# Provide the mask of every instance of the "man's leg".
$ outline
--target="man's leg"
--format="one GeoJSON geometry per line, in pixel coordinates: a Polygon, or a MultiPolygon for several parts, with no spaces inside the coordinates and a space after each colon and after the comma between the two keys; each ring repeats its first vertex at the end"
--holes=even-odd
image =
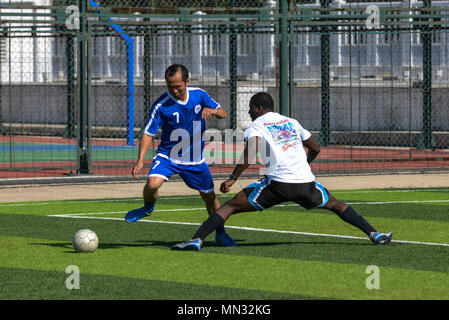
{"type": "Polygon", "coordinates": [[[329,199],[327,203],[323,208],[330,210],[335,213],[344,221],[353,225],[361,230],[368,235],[372,232],[376,232],[376,229],[374,228],[361,216],[351,207],[345,203],[337,199],[332,195],[328,192],[329,199]]]}
{"type": "Polygon", "coordinates": [[[154,209],[155,203],[158,197],[158,191],[161,186],[165,180],[165,179],[159,176],[149,176],[143,190],[143,194],[144,206],[140,208],[129,211],[125,216],[125,220],[130,223],[133,223],[145,217],[150,215],[154,209]]]}
{"type": "Polygon", "coordinates": [[[370,237],[371,240],[377,244],[386,244],[390,242],[392,237],[391,233],[386,234],[377,232],[377,230],[373,227],[360,215],[350,206],[343,202],[337,199],[327,191],[328,197],[328,202],[321,208],[330,210],[335,213],[344,221],[358,228],[370,237]]]}
{"type": "Polygon", "coordinates": [[[158,191],[159,189],[165,181],[165,179],[161,177],[155,176],[150,176],[147,180],[147,182],[144,187],[143,191],[144,207],[148,210],[152,212],[154,208],[155,203],[158,197],[158,191]]]}
{"type": "Polygon", "coordinates": [[[148,216],[153,212],[154,206],[158,196],[158,191],[164,181],[167,181],[173,174],[178,173],[177,169],[170,160],[161,156],[156,156],[158,157],[153,158],[153,162],[145,185],[143,190],[143,194],[144,206],[140,208],[130,211],[126,214],[125,219],[127,222],[132,223],[137,221],[144,217],[148,216]]]}
{"type": "MultiPolygon", "coordinates": [[[[218,200],[214,191],[206,193],[200,191],[200,194],[206,205],[207,213],[208,211],[209,216],[215,212],[220,208],[220,204],[218,200]]],[[[215,242],[220,245],[227,246],[237,246],[230,236],[226,233],[223,225],[216,228],[216,233],[215,242]]]]}
{"type": "Polygon", "coordinates": [[[192,240],[188,241],[176,245],[171,249],[178,250],[195,250],[199,251],[202,245],[202,241],[211,233],[219,227],[224,225],[225,221],[233,214],[241,212],[248,212],[257,210],[251,204],[248,199],[244,191],[242,190],[232,199],[223,204],[217,211],[211,214],[207,220],[203,222],[203,223],[192,237],[192,240]]]}
{"type": "Polygon", "coordinates": [[[219,200],[218,200],[214,191],[207,193],[201,192],[202,191],[199,192],[202,198],[206,205],[206,208],[209,215],[217,211],[220,207],[220,205],[219,200]]]}

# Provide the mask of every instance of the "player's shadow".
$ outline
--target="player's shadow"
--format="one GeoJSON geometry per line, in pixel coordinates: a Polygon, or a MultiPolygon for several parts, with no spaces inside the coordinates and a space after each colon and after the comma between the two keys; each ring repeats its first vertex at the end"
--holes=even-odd
{"type": "MultiPolygon", "coordinates": [[[[171,248],[177,244],[178,244],[184,241],[180,241],[182,240],[176,241],[167,241],[149,240],[141,240],[141,242],[145,242],[148,245],[154,246],[171,248]]],[[[205,243],[204,241],[204,246],[211,247],[224,247],[222,246],[221,246],[212,241],[206,241],[205,243]]],[[[235,242],[238,242],[242,240],[234,239],[235,242]]],[[[239,243],[238,246],[240,245],[239,243]]]]}
{"type": "MultiPolygon", "coordinates": [[[[331,245],[354,246],[360,246],[373,245],[369,242],[364,243],[358,242],[339,242],[317,241],[289,241],[267,242],[244,242],[244,240],[238,239],[234,239],[234,240],[238,247],[264,247],[288,245],[331,245]]],[[[149,240],[137,240],[136,243],[100,243],[97,250],[102,250],[117,249],[127,247],[154,247],[152,246],[170,248],[183,241],[171,241],[149,240]]],[[[32,243],[32,245],[37,245],[68,249],[63,253],[77,253],[74,249],[71,242],[58,242],[56,243],[32,243]]],[[[210,247],[222,248],[224,247],[212,241],[206,241],[203,246],[210,247]]]]}
{"type": "MultiPolygon", "coordinates": [[[[355,246],[359,246],[372,245],[372,243],[361,243],[353,242],[355,243],[343,242],[339,242],[317,241],[298,241],[270,242],[259,242],[243,243],[235,242],[241,247],[262,247],[266,246],[289,245],[328,245],[355,246]]],[[[210,245],[219,247],[220,246],[212,242],[210,245]]]]}
{"type": "Polygon", "coordinates": [[[136,242],[140,242],[145,244],[145,246],[157,246],[171,248],[177,244],[181,242],[182,241],[169,241],[151,240],[139,240],[136,242]]]}
{"type": "MultiPolygon", "coordinates": [[[[289,241],[267,242],[245,242],[241,239],[234,239],[234,241],[237,245],[237,247],[268,247],[272,246],[293,245],[330,245],[353,246],[360,246],[373,245],[369,242],[364,243],[358,242],[340,242],[318,241],[289,241]]],[[[170,248],[183,241],[168,241],[146,240],[141,240],[137,242],[145,242],[149,246],[157,246],[170,248]]],[[[223,246],[217,244],[213,241],[205,241],[203,246],[210,247],[223,248],[223,246]]]]}
{"type": "MultiPolygon", "coordinates": [[[[140,244],[132,243],[100,243],[98,246],[97,250],[112,249],[117,249],[125,247],[146,247],[151,245],[147,243],[138,243],[140,244]]],[[[62,248],[69,249],[63,253],[76,253],[76,252],[73,247],[71,242],[61,242],[59,243],[32,243],[32,245],[37,245],[53,247],[58,248],[62,248]]]]}

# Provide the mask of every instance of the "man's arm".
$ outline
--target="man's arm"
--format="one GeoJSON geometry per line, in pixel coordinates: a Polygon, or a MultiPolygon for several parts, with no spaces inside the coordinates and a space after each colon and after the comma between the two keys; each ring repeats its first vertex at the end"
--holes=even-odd
{"type": "Polygon", "coordinates": [[[315,160],[319,153],[321,148],[319,144],[314,138],[310,137],[310,138],[304,141],[303,140],[303,144],[308,150],[307,157],[307,161],[309,164],[313,161],[315,160]]]}
{"type": "Polygon", "coordinates": [[[259,137],[256,136],[249,139],[245,146],[242,156],[239,162],[234,169],[230,177],[225,181],[221,184],[220,189],[221,192],[225,193],[229,192],[232,186],[242,173],[252,164],[256,163],[257,153],[257,148],[259,141],[259,137]]]}
{"type": "Polygon", "coordinates": [[[204,109],[203,107],[202,118],[209,121],[213,114],[214,115],[219,119],[223,119],[227,117],[227,112],[221,107],[215,108],[217,109],[210,109],[212,108],[205,107],[204,109]]]}
{"type": "Polygon", "coordinates": [[[138,179],[138,174],[143,167],[144,165],[144,159],[147,152],[152,142],[152,136],[146,135],[148,134],[143,133],[140,141],[138,159],[132,170],[132,174],[135,179],[138,179]]]}

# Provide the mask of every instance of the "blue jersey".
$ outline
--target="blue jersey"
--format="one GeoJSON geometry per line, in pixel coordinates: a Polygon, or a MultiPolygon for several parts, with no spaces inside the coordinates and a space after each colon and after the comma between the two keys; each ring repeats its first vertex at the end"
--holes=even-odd
{"type": "Polygon", "coordinates": [[[168,158],[176,163],[183,164],[199,164],[205,161],[203,155],[204,143],[203,136],[205,129],[205,121],[202,117],[202,111],[205,107],[213,109],[220,107],[218,103],[211,98],[204,90],[197,88],[187,87],[187,99],[185,102],[179,101],[174,98],[167,92],[160,96],[152,106],[147,124],[143,133],[153,137],[161,127],[162,131],[161,140],[157,153],[160,156],[168,158]]]}

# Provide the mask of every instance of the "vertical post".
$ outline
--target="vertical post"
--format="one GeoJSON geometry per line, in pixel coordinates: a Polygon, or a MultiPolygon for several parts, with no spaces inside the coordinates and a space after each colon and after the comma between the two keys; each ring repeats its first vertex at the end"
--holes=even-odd
{"type": "MultiPolygon", "coordinates": [[[[151,72],[151,57],[152,57],[151,53],[153,36],[156,31],[156,26],[143,26],[145,32],[144,36],[144,40],[143,69],[144,74],[143,85],[143,89],[144,95],[143,99],[144,103],[144,123],[143,121],[142,126],[141,135],[143,132],[143,130],[146,124],[146,120],[149,115],[152,103],[151,96],[151,83],[152,79],[151,72]]],[[[147,19],[144,21],[148,21],[147,19]]]]}
{"type": "MultiPolygon", "coordinates": [[[[0,134],[4,134],[4,129],[2,115],[2,70],[2,63],[4,58],[4,51],[3,42],[0,42],[0,134]]],[[[0,32],[0,37],[4,38],[6,34],[3,31],[3,29],[0,25],[0,27],[2,30],[0,32]]]]}
{"type": "Polygon", "coordinates": [[[279,24],[280,26],[280,44],[279,48],[280,52],[279,69],[279,78],[280,83],[279,96],[279,102],[280,114],[287,116],[289,115],[289,81],[288,83],[289,75],[288,77],[289,69],[289,54],[288,31],[288,0],[278,0],[280,16],[279,24]]]}
{"type": "Polygon", "coordinates": [[[75,70],[74,47],[74,37],[71,33],[66,36],[65,53],[66,60],[67,78],[67,86],[66,90],[67,98],[67,106],[66,127],[62,137],[66,138],[70,138],[75,136],[75,79],[75,70]]]}
{"type": "MultiPolygon", "coordinates": [[[[294,85],[294,64],[295,58],[294,60],[295,55],[293,41],[293,26],[291,20],[292,19],[288,19],[288,31],[289,33],[288,37],[289,41],[288,40],[289,46],[289,84],[288,91],[289,89],[288,98],[289,103],[288,106],[288,116],[293,116],[293,112],[294,90],[295,86],[294,85]]],[[[289,10],[294,7],[294,2],[293,0],[289,0],[289,10]]]]}
{"type": "MultiPolygon", "coordinates": [[[[230,26],[229,47],[229,66],[230,88],[230,114],[231,128],[236,130],[237,124],[237,64],[237,35],[236,31],[235,26],[231,24],[230,26]]],[[[231,8],[235,6],[234,0],[231,0],[231,8]]],[[[230,21],[235,21],[235,18],[231,18],[230,21]]]]}
{"type": "MultiPolygon", "coordinates": [[[[126,41],[127,47],[127,120],[128,124],[127,131],[127,139],[128,145],[134,145],[134,39],[127,35],[123,29],[119,25],[115,24],[111,24],[111,27],[126,41]]],[[[100,6],[93,0],[87,0],[90,2],[90,6],[97,8],[100,6]]],[[[112,22],[112,18],[109,18],[109,21],[112,22]]],[[[97,12],[101,12],[98,9],[97,12]]]]}
{"type": "MultiPolygon", "coordinates": [[[[319,135],[318,142],[323,146],[327,146],[331,142],[330,121],[330,42],[328,30],[328,26],[324,26],[321,30],[320,42],[321,44],[321,130],[319,135]]],[[[329,0],[320,0],[321,9],[325,9],[329,8],[329,0]]],[[[323,15],[327,15],[330,13],[327,11],[322,11],[321,14],[323,15]]]]}
{"type": "MultiPolygon", "coordinates": [[[[67,105],[66,126],[63,134],[63,138],[71,138],[75,136],[75,77],[75,73],[74,44],[75,38],[73,34],[69,33],[65,38],[65,56],[66,60],[67,82],[66,95],[67,93],[67,105]]],[[[72,0],[66,0],[66,4],[68,5],[72,4],[72,0]]]]}
{"type": "MultiPolygon", "coordinates": [[[[423,126],[422,131],[418,139],[417,146],[418,149],[431,149],[435,147],[434,138],[432,134],[432,40],[431,25],[423,25],[421,28],[421,36],[423,47],[423,126]]],[[[423,0],[423,8],[431,8],[431,0],[423,0]]],[[[424,11],[423,14],[429,14],[429,11],[424,11]]]]}
{"type": "Polygon", "coordinates": [[[134,146],[134,39],[128,37],[127,40],[127,95],[128,93],[127,102],[128,111],[127,114],[128,125],[127,140],[129,146],[134,146]]]}
{"type": "Polygon", "coordinates": [[[80,32],[78,35],[78,75],[79,95],[78,144],[78,160],[77,173],[82,174],[90,174],[90,142],[88,133],[90,129],[88,125],[89,119],[89,98],[88,85],[89,71],[88,60],[89,48],[87,22],[86,16],[87,8],[87,0],[79,0],[80,16],[80,32]]]}

